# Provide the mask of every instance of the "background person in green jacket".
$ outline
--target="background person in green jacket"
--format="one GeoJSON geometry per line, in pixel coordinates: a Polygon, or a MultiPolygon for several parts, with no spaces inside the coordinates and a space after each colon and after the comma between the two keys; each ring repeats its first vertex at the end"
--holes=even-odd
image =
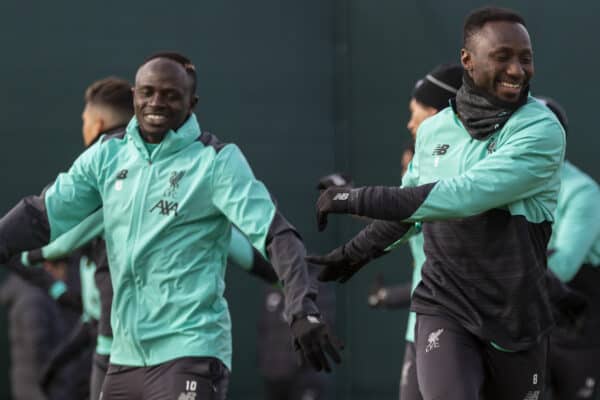
{"type": "Polygon", "coordinates": [[[411,310],[417,313],[415,341],[419,387],[424,399],[543,399],[546,381],[548,337],[554,323],[546,281],[547,251],[560,184],[560,167],[564,158],[565,136],[562,126],[550,110],[529,95],[529,83],[534,73],[531,41],[523,18],[512,10],[487,7],[470,12],[465,21],[461,62],[465,70],[463,84],[449,107],[424,121],[418,130],[415,155],[401,187],[369,187],[347,190],[330,188],[321,195],[317,203],[317,220],[321,230],[326,226],[328,213],[342,213],[369,217],[376,220],[360,232],[354,239],[326,255],[310,257],[311,262],[324,265],[319,279],[344,282],[369,261],[386,253],[392,245],[412,231],[415,223],[422,222],[426,258],[422,270],[422,279],[413,294],[411,310]]]}
{"type": "MultiPolygon", "coordinates": [[[[561,168],[561,184],[556,212],[556,219],[549,245],[548,265],[555,275],[572,289],[585,296],[587,303],[587,310],[583,319],[577,329],[566,329],[560,326],[555,329],[551,336],[550,367],[550,382],[553,398],[558,400],[595,398],[600,377],[600,288],[600,200],[600,187],[593,179],[568,161],[565,160],[561,168]]],[[[559,103],[549,97],[537,97],[557,115],[568,135],[568,121],[567,114],[559,103]]]]}
{"type": "Polygon", "coordinates": [[[286,306],[297,350],[317,370],[331,370],[327,355],[339,363],[338,350],[319,314],[316,304],[316,281],[304,260],[305,248],[296,231],[277,211],[274,203],[264,185],[254,177],[240,150],[235,145],[222,143],[212,134],[202,131],[192,111],[197,102],[195,68],[189,59],[174,53],[161,53],[146,60],[138,70],[134,90],[134,116],[123,135],[104,137],[79,157],[67,173],[59,175],[54,184],[39,197],[27,197],[0,220],[0,261],[22,250],[39,247],[73,227],[101,206],[114,293],[111,320],[114,335],[111,351],[111,362],[103,387],[103,399],[164,399],[176,397],[225,398],[231,361],[231,324],[226,300],[223,296],[226,256],[233,223],[271,263],[284,287],[286,306]]]}

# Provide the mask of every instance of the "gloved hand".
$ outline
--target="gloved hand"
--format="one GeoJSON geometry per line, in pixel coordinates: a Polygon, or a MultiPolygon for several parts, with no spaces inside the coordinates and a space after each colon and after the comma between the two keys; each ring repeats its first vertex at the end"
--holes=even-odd
{"type": "Polygon", "coordinates": [[[339,173],[333,173],[328,175],[327,175],[320,178],[317,187],[318,190],[324,190],[330,187],[337,187],[352,188],[352,184],[351,179],[349,176],[339,173]]]}
{"type": "Polygon", "coordinates": [[[345,283],[348,280],[361,268],[369,262],[370,258],[368,257],[357,257],[352,255],[347,251],[348,244],[340,246],[324,256],[310,255],[305,258],[308,262],[319,265],[324,266],[318,277],[319,281],[337,281],[341,283],[345,283]]]}
{"type": "Polygon", "coordinates": [[[327,225],[327,215],[330,213],[351,213],[351,205],[357,193],[355,189],[335,187],[330,187],[321,193],[317,202],[316,208],[317,212],[317,223],[319,231],[323,231],[327,225]]]}
{"type": "Polygon", "coordinates": [[[589,304],[586,297],[559,280],[553,272],[547,269],[545,276],[549,297],[557,327],[563,329],[563,331],[570,331],[576,335],[582,332],[586,323],[589,304]]]}
{"type": "Polygon", "coordinates": [[[338,341],[329,331],[328,326],[316,316],[309,315],[294,320],[291,326],[294,348],[298,355],[299,360],[301,364],[308,362],[315,370],[319,371],[323,370],[327,372],[332,372],[327,355],[337,364],[341,363],[341,357],[338,349],[343,349],[343,346],[338,341]]]}
{"type": "Polygon", "coordinates": [[[334,281],[345,282],[362,267],[372,260],[386,254],[386,249],[405,235],[412,227],[412,225],[393,221],[373,221],[359,232],[355,237],[345,244],[322,256],[313,255],[306,257],[306,260],[311,263],[324,266],[318,278],[320,281],[334,281]]]}

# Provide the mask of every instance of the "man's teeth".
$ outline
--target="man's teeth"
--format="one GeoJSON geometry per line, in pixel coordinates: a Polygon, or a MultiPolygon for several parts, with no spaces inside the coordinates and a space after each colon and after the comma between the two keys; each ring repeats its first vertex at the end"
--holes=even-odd
{"type": "Polygon", "coordinates": [[[506,82],[501,82],[500,84],[505,87],[516,89],[518,89],[522,86],[519,84],[513,84],[506,82]]]}
{"type": "Polygon", "coordinates": [[[163,115],[152,114],[148,114],[147,116],[146,114],[146,119],[152,122],[159,123],[164,122],[167,118],[163,115]]]}

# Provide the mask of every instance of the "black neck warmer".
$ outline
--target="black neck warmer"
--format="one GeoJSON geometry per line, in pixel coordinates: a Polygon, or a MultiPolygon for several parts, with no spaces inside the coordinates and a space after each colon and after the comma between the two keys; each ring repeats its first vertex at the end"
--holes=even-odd
{"type": "Polygon", "coordinates": [[[459,90],[456,97],[452,102],[452,107],[471,136],[478,140],[482,140],[502,128],[515,111],[527,102],[529,90],[529,86],[524,88],[518,102],[506,102],[494,97],[476,86],[465,70],[463,77],[463,84],[459,90]]]}

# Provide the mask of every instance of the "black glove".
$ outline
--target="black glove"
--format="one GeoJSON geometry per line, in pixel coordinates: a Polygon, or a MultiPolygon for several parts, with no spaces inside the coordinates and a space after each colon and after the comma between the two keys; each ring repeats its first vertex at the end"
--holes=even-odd
{"type": "Polygon", "coordinates": [[[324,282],[333,281],[344,283],[348,280],[361,268],[369,262],[372,258],[363,256],[353,255],[348,252],[349,244],[345,244],[322,256],[312,255],[306,257],[306,260],[311,263],[324,266],[318,277],[319,280],[324,282]]]}
{"type": "Polygon", "coordinates": [[[556,310],[554,316],[557,326],[562,327],[568,327],[573,329],[575,333],[579,334],[583,332],[587,319],[589,318],[588,313],[589,304],[585,296],[582,295],[575,291],[571,291],[567,296],[557,301],[553,304],[556,310]]]}
{"type": "Polygon", "coordinates": [[[321,193],[316,205],[318,230],[323,231],[327,225],[327,215],[330,213],[351,213],[351,206],[353,199],[354,190],[348,188],[330,187],[321,193]]]}
{"type": "Polygon", "coordinates": [[[327,175],[320,178],[317,187],[318,190],[323,190],[327,189],[331,187],[337,187],[352,188],[352,182],[350,177],[344,174],[338,173],[333,173],[328,175],[327,175]]]}
{"type": "Polygon", "coordinates": [[[327,372],[332,371],[326,355],[328,355],[337,364],[341,363],[341,357],[338,349],[343,349],[343,347],[334,336],[330,334],[328,327],[316,316],[310,315],[296,319],[291,326],[294,348],[298,355],[299,360],[301,364],[308,362],[315,370],[319,371],[323,370],[327,372]]]}
{"type": "Polygon", "coordinates": [[[545,276],[550,301],[553,308],[553,314],[557,327],[569,330],[576,334],[581,333],[583,329],[588,316],[587,314],[589,305],[586,297],[559,280],[551,270],[547,270],[545,276]]]}
{"type": "Polygon", "coordinates": [[[324,266],[318,278],[320,281],[337,281],[344,283],[361,268],[372,260],[385,254],[388,247],[402,237],[411,229],[412,225],[398,222],[386,221],[373,221],[356,235],[353,239],[323,256],[319,256],[313,255],[306,257],[307,261],[314,264],[324,266]]]}

